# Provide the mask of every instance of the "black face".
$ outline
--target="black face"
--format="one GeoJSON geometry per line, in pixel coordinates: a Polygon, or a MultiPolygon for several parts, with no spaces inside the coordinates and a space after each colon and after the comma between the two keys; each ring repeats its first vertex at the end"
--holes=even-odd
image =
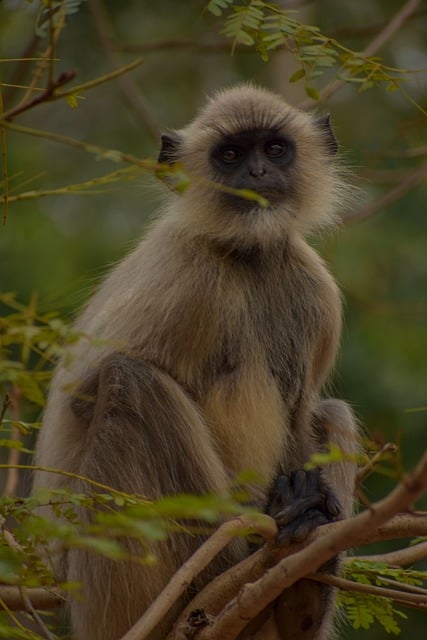
{"type": "MultiPolygon", "coordinates": [[[[272,206],[284,201],[292,189],[292,170],[295,158],[295,145],[292,139],[281,133],[265,128],[241,132],[227,136],[214,148],[211,154],[211,161],[215,174],[215,180],[234,189],[249,189],[266,198],[272,206]]],[[[253,200],[245,199],[236,195],[224,193],[225,197],[230,205],[242,211],[253,209],[255,205],[253,200]]]]}

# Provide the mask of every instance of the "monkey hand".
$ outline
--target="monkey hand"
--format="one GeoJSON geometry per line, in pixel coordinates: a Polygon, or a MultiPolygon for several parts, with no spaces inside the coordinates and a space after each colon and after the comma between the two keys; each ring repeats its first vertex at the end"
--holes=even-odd
{"type": "Polygon", "coordinates": [[[341,506],[334,494],[323,480],[319,469],[307,471],[300,469],[288,475],[282,475],[278,476],[270,492],[266,512],[270,516],[274,517],[279,527],[279,531],[276,542],[282,545],[297,542],[301,542],[318,526],[337,520],[341,513],[341,506]]]}

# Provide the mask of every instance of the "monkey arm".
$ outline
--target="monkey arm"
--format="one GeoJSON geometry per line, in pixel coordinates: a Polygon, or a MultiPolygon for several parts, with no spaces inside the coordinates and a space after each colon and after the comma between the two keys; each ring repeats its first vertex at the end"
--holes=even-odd
{"type": "MultiPolygon", "coordinates": [[[[277,543],[302,542],[313,529],[320,525],[351,515],[353,507],[354,482],[356,470],[356,462],[346,460],[326,467],[321,470],[306,471],[299,469],[287,475],[279,475],[269,493],[266,512],[277,520],[279,528],[277,543]]],[[[289,588],[248,627],[238,640],[325,640],[330,636],[334,612],[333,604],[334,592],[326,585],[302,579],[289,588]]],[[[356,421],[349,406],[343,401],[332,399],[320,400],[312,422],[312,430],[319,450],[325,449],[328,444],[334,444],[350,457],[358,452],[357,428],[356,421]]],[[[339,561],[336,557],[322,567],[322,572],[337,573],[339,561]]]]}
{"type": "MultiPolygon", "coordinates": [[[[297,471],[289,477],[279,476],[270,496],[269,509],[270,514],[277,518],[280,529],[279,541],[292,541],[304,539],[313,528],[330,521],[351,516],[353,509],[356,462],[352,459],[329,465],[321,470],[311,472],[297,471]]],[[[276,626],[276,634],[272,638],[283,640],[324,640],[330,636],[334,612],[333,605],[334,595],[332,589],[325,585],[308,580],[300,580],[284,592],[274,605],[274,615],[276,626]]],[[[326,399],[320,401],[313,420],[313,429],[320,450],[330,444],[338,446],[347,457],[355,456],[359,449],[356,420],[350,408],[345,402],[335,399],[326,399]]],[[[322,570],[327,572],[336,573],[338,569],[338,557],[325,565],[322,570]]]]}

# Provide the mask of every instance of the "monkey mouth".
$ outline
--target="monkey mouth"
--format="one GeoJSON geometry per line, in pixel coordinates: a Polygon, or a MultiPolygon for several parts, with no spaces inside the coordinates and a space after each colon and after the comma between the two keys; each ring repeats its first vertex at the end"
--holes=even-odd
{"type": "Polygon", "coordinates": [[[236,194],[232,193],[223,193],[223,197],[226,205],[233,210],[243,214],[254,210],[266,211],[274,209],[285,202],[286,196],[282,190],[267,188],[257,188],[256,190],[250,187],[244,189],[247,193],[236,194]]]}

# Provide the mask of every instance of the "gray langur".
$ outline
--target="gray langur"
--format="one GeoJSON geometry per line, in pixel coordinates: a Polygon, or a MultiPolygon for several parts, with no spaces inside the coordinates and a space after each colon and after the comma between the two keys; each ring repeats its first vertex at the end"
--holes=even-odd
{"type": "MultiPolygon", "coordinates": [[[[336,154],[337,145],[328,120],[291,107],[278,96],[248,84],[218,92],[187,127],[163,136],[159,160],[163,164],[181,163],[190,183],[183,196],[171,191],[162,212],[135,250],[115,267],[86,306],[75,327],[98,342],[90,345],[84,340],[71,347],[72,363],[59,365],[53,380],[37,446],[36,465],[65,470],[121,490],[154,499],[179,493],[224,492],[242,470],[253,470],[262,481],[254,491],[254,504],[277,518],[282,540],[302,540],[315,526],[351,515],[355,469],[351,462],[342,462],[312,473],[301,470],[311,454],[333,443],[350,455],[357,450],[357,427],[351,411],[345,402],[320,396],[337,355],[341,329],[341,303],[339,290],[320,257],[307,243],[304,236],[331,223],[347,192],[336,154]],[[289,503],[296,503],[295,520],[281,526],[280,515],[289,503]],[[238,194],[237,189],[251,190],[268,200],[267,207],[238,194]],[[315,495],[318,501],[307,508],[307,499],[315,495]]],[[[56,569],[61,577],[82,584],[83,597],[70,599],[72,625],[77,640],[118,640],[156,597],[180,565],[191,555],[203,538],[175,534],[170,541],[156,545],[157,565],[148,567],[137,563],[116,562],[77,548],[64,553],[56,569]]],[[[277,608],[275,638],[321,639],[329,636],[332,605],[327,588],[302,580],[284,593],[284,606],[277,608]],[[304,616],[295,605],[286,607],[286,601],[304,603],[304,616]]],[[[85,489],[84,483],[59,475],[36,471],[34,487],[85,489]]],[[[211,576],[249,553],[242,539],[215,563],[211,576]]],[[[149,638],[164,640],[173,621],[172,617],[149,638]]],[[[133,554],[143,550],[133,539],[124,542],[133,554]]],[[[260,631],[259,639],[274,637],[260,631]]]]}

